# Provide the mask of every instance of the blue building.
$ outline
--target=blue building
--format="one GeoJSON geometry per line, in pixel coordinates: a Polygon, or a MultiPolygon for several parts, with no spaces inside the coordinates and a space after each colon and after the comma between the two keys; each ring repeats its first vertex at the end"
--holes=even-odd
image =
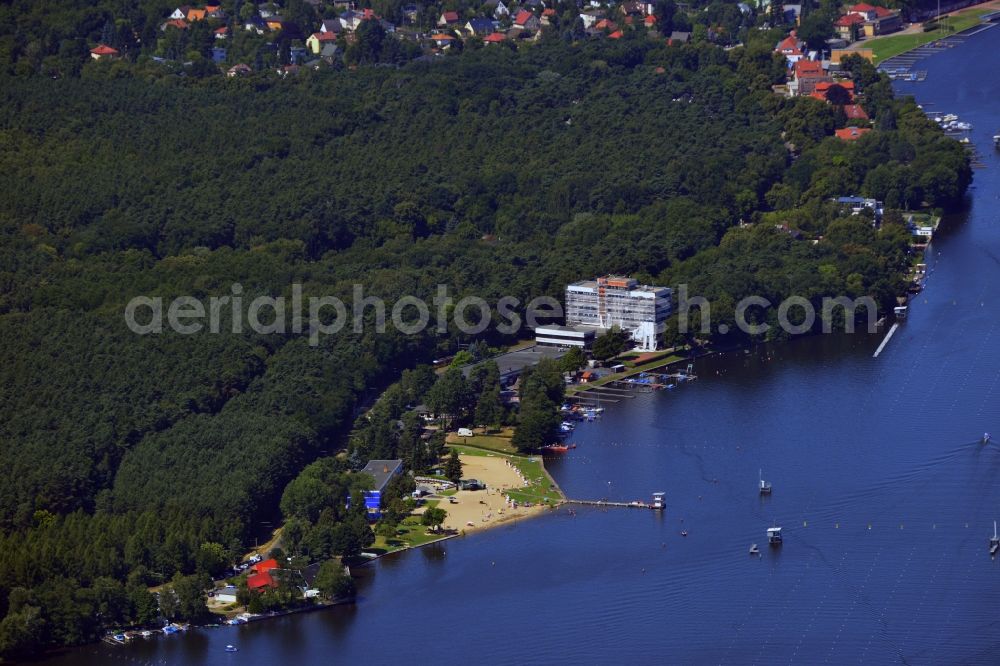
{"type": "Polygon", "coordinates": [[[378,520],[381,516],[384,489],[392,478],[403,473],[403,460],[371,460],[360,472],[370,475],[374,480],[374,488],[364,493],[366,510],[369,520],[378,520]]]}

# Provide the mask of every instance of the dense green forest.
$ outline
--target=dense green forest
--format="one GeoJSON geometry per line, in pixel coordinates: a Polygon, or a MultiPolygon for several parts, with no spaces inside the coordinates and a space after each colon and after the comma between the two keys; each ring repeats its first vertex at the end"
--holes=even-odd
{"type": "MultiPolygon", "coordinates": [[[[822,101],[778,98],[769,86],[784,79],[784,60],[772,54],[773,33],[759,39],[729,52],[705,43],[678,48],[650,42],[565,44],[556,40],[520,50],[484,49],[430,64],[306,74],[295,80],[162,78],[108,67],[83,78],[8,77],[0,81],[0,167],[11,183],[0,200],[0,433],[5,460],[0,479],[0,650],[9,657],[93,639],[103,627],[155,618],[145,586],[207,573],[217,564],[206,552],[235,557],[283,510],[300,523],[299,550],[327,555],[357,548],[337,500],[350,486],[340,467],[306,467],[343,447],[361,408],[409,369],[473,341],[452,328],[445,333],[341,332],[312,347],[304,336],[243,334],[135,335],[124,326],[123,310],[132,296],[225,295],[237,281],[247,294],[288,295],[294,282],[308,295],[336,295],[350,304],[353,284],[389,300],[408,294],[429,298],[444,283],[454,296],[559,296],[567,281],[615,271],[671,286],[681,282],[723,304],[748,295],[871,295],[888,308],[902,288],[910,236],[894,213],[877,229],[864,217],[844,217],[828,198],[853,192],[879,196],[896,208],[956,205],[971,178],[964,152],[908,101],[893,100],[888,83],[859,61],[850,65],[877,130],[853,143],[830,136],[844,118],[822,101]],[[331,500],[327,511],[295,500],[300,486],[317,488],[331,500]]],[[[354,442],[346,468],[358,469],[370,455],[420,456],[404,418],[403,434],[354,442]]],[[[432,390],[432,379],[420,370],[404,382],[385,416],[398,419],[407,405],[432,390]]],[[[478,402],[462,408],[496,417],[493,379],[482,376],[478,402]]],[[[557,398],[541,374],[526,390],[542,404],[557,398]]],[[[481,336],[494,346],[513,341],[489,330],[481,336]]]]}

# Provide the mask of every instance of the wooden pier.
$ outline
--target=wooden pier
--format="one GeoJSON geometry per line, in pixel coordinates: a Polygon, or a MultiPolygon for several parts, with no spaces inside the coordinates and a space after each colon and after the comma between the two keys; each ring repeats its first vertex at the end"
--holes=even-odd
{"type": "Polygon", "coordinates": [[[653,504],[639,501],[627,502],[623,502],[603,500],[584,500],[566,499],[562,503],[599,507],[632,508],[651,509],[655,508],[653,504]]]}

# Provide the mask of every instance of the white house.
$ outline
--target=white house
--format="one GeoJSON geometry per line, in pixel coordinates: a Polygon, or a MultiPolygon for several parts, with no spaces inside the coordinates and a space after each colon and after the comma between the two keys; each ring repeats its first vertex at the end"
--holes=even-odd
{"type": "Polygon", "coordinates": [[[227,603],[237,603],[237,587],[230,585],[216,591],[214,597],[217,602],[226,604],[227,603]]]}

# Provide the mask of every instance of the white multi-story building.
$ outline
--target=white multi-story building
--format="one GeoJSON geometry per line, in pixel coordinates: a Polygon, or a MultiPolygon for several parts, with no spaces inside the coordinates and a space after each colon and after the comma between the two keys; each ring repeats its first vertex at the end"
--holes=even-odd
{"type": "Polygon", "coordinates": [[[570,326],[577,325],[606,329],[616,326],[629,333],[643,351],[655,351],[665,329],[665,323],[672,309],[671,288],[642,285],[630,277],[607,276],[593,280],[581,281],[568,285],[566,291],[566,324],[570,326]]]}

